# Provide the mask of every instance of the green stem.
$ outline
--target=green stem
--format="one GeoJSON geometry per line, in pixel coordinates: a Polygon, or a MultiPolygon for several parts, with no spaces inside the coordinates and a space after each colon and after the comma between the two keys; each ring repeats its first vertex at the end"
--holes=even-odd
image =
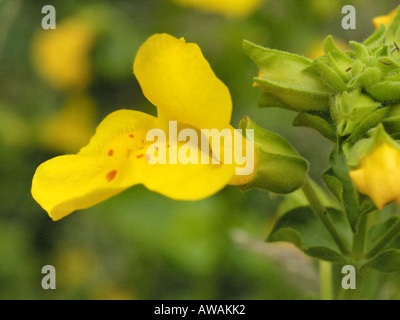
{"type": "Polygon", "coordinates": [[[350,253],[346,247],[337,231],[328,217],[326,210],[320,201],[313,188],[311,184],[310,179],[307,179],[302,189],[306,197],[309,202],[312,209],[317,216],[324,225],[328,231],[343,255],[347,255],[350,253]]]}
{"type": "Polygon", "coordinates": [[[346,290],[342,288],[340,296],[340,300],[361,300],[363,297],[363,284],[364,272],[358,268],[356,268],[356,289],[348,289],[346,290]]]}
{"type": "Polygon", "coordinates": [[[366,258],[369,259],[375,256],[379,253],[389,245],[391,241],[400,234],[400,221],[399,221],[395,224],[394,224],[375,246],[366,254],[366,258]]]}
{"type": "Polygon", "coordinates": [[[320,260],[319,263],[320,275],[321,297],[322,300],[332,300],[333,296],[332,291],[333,293],[332,284],[332,265],[331,263],[326,261],[320,260]]]}
{"type": "Polygon", "coordinates": [[[365,243],[366,234],[367,222],[367,217],[368,216],[365,215],[361,216],[358,228],[358,234],[353,236],[353,240],[352,255],[355,260],[358,261],[364,257],[365,243]]]}

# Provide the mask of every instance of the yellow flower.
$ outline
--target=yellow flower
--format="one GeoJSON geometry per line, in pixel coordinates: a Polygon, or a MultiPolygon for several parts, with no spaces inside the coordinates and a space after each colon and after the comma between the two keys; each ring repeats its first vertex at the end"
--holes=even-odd
{"type": "MultiPolygon", "coordinates": [[[[211,160],[217,156],[214,151],[201,154],[190,153],[190,157],[198,159],[200,154],[209,160],[209,164],[190,162],[186,164],[170,162],[150,164],[151,157],[156,157],[161,150],[167,150],[166,158],[175,151],[185,146],[185,141],[172,142],[167,138],[165,142],[160,142],[160,150],[146,139],[147,132],[156,127],[168,133],[169,120],[177,120],[178,128],[205,129],[227,129],[239,135],[230,125],[232,106],[231,97],[228,89],[215,75],[197,45],[165,34],[156,34],[149,38],[139,50],[134,62],[134,71],[145,96],[158,108],[158,117],[131,110],[120,110],[112,113],[101,122],[88,145],[80,150],[78,154],[61,156],[49,160],[38,167],[32,182],[32,196],[48,213],[53,220],[58,220],[76,210],[87,208],[107,199],[136,184],[142,184],[151,190],[162,194],[173,199],[186,200],[196,200],[205,198],[215,193],[231,182],[235,182],[236,163],[228,164],[213,164],[211,160]]],[[[244,184],[252,179],[253,172],[245,179],[241,177],[240,182],[244,184]]]]}
{"type": "Polygon", "coordinates": [[[41,77],[46,80],[53,86],[60,89],[81,89],[86,87],[89,83],[91,79],[90,53],[93,43],[94,35],[91,29],[85,22],[77,18],[70,18],[58,24],[56,29],[42,30],[34,36],[32,44],[32,57],[33,65],[41,77]]]}
{"type": "Polygon", "coordinates": [[[192,7],[200,9],[205,11],[219,13],[229,17],[244,17],[249,15],[253,12],[262,4],[263,0],[201,0],[173,0],[183,6],[192,7]]]}
{"type": "Polygon", "coordinates": [[[350,172],[350,175],[357,188],[360,192],[369,196],[374,202],[377,208],[381,209],[387,204],[393,202],[400,203],[400,150],[389,144],[384,142],[382,142],[368,155],[361,159],[360,163],[357,169],[350,172]]]}
{"type": "Polygon", "coordinates": [[[386,26],[388,26],[388,25],[394,17],[396,15],[398,8],[395,8],[390,14],[386,15],[384,15],[373,18],[373,23],[375,28],[378,29],[380,26],[382,24],[386,26]]]}

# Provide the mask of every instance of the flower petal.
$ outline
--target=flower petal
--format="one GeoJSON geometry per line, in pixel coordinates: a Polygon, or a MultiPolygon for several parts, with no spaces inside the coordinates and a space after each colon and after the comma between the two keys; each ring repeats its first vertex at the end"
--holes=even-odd
{"type": "Polygon", "coordinates": [[[232,102],[228,88],[216,77],[209,64],[202,54],[200,49],[195,43],[185,43],[185,39],[177,39],[167,34],[157,34],[150,37],[140,48],[136,56],[134,64],[134,72],[147,99],[156,106],[163,117],[189,124],[198,128],[215,128],[219,129],[226,128],[230,122],[232,110],[232,102]]]}
{"type": "Polygon", "coordinates": [[[350,176],[359,191],[364,194],[368,195],[379,209],[383,209],[384,206],[389,203],[394,202],[400,203],[400,152],[398,149],[384,143],[377,147],[373,152],[363,158],[360,163],[359,168],[350,172],[350,176]]]}
{"type": "Polygon", "coordinates": [[[146,169],[146,178],[143,184],[150,190],[161,194],[175,200],[200,200],[208,197],[216,193],[226,186],[232,179],[234,175],[234,169],[233,165],[191,164],[184,165],[179,163],[175,164],[155,165],[146,169]]]}
{"type": "Polygon", "coordinates": [[[144,155],[146,144],[145,138],[148,130],[155,127],[158,122],[156,118],[140,112],[127,110],[120,110],[109,115],[98,127],[89,144],[76,155],[59,156],[48,161],[39,166],[34,176],[32,184],[32,194],[34,198],[48,213],[53,220],[58,220],[76,210],[87,208],[107,199],[131,186],[141,182],[141,168],[145,161],[144,155]]]}

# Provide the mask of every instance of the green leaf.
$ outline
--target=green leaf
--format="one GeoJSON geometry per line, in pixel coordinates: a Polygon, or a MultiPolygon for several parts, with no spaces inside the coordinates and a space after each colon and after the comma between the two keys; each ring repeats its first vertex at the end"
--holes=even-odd
{"type": "MultiPolygon", "coordinates": [[[[377,242],[391,229],[391,227],[398,223],[400,221],[400,217],[398,216],[393,216],[384,221],[385,222],[378,223],[372,226],[368,231],[367,239],[366,244],[366,250],[367,252],[372,249],[377,242]]],[[[388,248],[393,249],[400,249],[400,236],[399,236],[393,240],[388,246],[388,248]]]]}
{"type": "Polygon", "coordinates": [[[381,272],[387,273],[396,272],[400,271],[400,250],[398,249],[387,249],[380,254],[363,265],[363,267],[370,267],[381,272]]]}
{"type": "MultiPolygon", "coordinates": [[[[286,213],[278,220],[269,236],[267,240],[272,242],[275,241],[284,241],[291,242],[307,254],[313,257],[324,260],[339,262],[343,262],[343,257],[340,253],[340,251],[324,226],[316,216],[310,207],[302,207],[296,208],[286,213]]],[[[333,224],[337,229],[339,234],[347,245],[351,244],[352,235],[344,214],[338,210],[330,208],[327,213],[333,224]]]]}
{"type": "Polygon", "coordinates": [[[314,129],[318,131],[321,135],[330,140],[336,143],[337,137],[336,133],[333,127],[324,119],[318,116],[303,112],[298,114],[298,115],[293,121],[292,125],[298,127],[306,127],[314,129]]]}
{"type": "MultiPolygon", "coordinates": [[[[358,224],[360,217],[360,208],[358,200],[358,195],[353,183],[349,175],[349,170],[347,166],[345,158],[342,154],[340,157],[335,149],[330,156],[330,162],[332,167],[330,172],[332,177],[336,177],[336,181],[331,178],[331,180],[328,179],[328,187],[333,189],[333,194],[335,194],[337,198],[342,199],[342,203],[349,223],[351,227],[353,232],[356,234],[358,230],[358,224]],[[341,183],[341,187],[342,191],[340,196],[340,187],[339,182],[341,183]]],[[[323,181],[327,181],[327,177],[325,176],[323,181]]]]}

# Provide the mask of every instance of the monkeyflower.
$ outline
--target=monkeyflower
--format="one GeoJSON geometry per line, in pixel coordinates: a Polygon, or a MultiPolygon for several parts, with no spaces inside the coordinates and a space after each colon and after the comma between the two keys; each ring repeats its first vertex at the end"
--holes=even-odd
{"type": "Polygon", "coordinates": [[[381,124],[375,131],[372,138],[363,140],[359,142],[358,146],[356,145],[355,149],[360,149],[355,153],[366,154],[359,159],[358,164],[354,170],[350,172],[350,176],[357,188],[361,193],[369,196],[373,201],[378,209],[382,209],[387,204],[394,202],[400,203],[400,147],[385,131],[381,124]]]}
{"type": "MultiPolygon", "coordinates": [[[[157,107],[158,113],[157,117],[141,112],[130,110],[121,110],[113,112],[102,121],[87,146],[83,147],[77,154],[59,156],[45,162],[38,167],[32,182],[32,196],[48,213],[53,220],[58,220],[77,210],[88,208],[113,196],[134,185],[142,184],[150,190],[176,200],[199,200],[210,196],[229,184],[245,184],[252,180],[254,173],[254,165],[247,174],[237,175],[237,170],[244,163],[236,160],[229,163],[212,144],[204,151],[190,145],[193,141],[189,133],[198,133],[202,137],[204,129],[215,129],[231,133],[235,139],[240,139],[240,145],[246,144],[246,153],[254,152],[254,146],[230,126],[232,103],[228,88],[217,78],[197,45],[165,34],[157,34],[150,37],[139,49],[134,62],[134,73],[147,99],[157,107]],[[177,152],[184,163],[175,161],[177,152]],[[160,132],[168,132],[165,136],[154,134],[160,132]],[[166,164],[158,160],[167,159],[166,164]]],[[[224,140],[225,145],[232,146],[224,140]]]]}

